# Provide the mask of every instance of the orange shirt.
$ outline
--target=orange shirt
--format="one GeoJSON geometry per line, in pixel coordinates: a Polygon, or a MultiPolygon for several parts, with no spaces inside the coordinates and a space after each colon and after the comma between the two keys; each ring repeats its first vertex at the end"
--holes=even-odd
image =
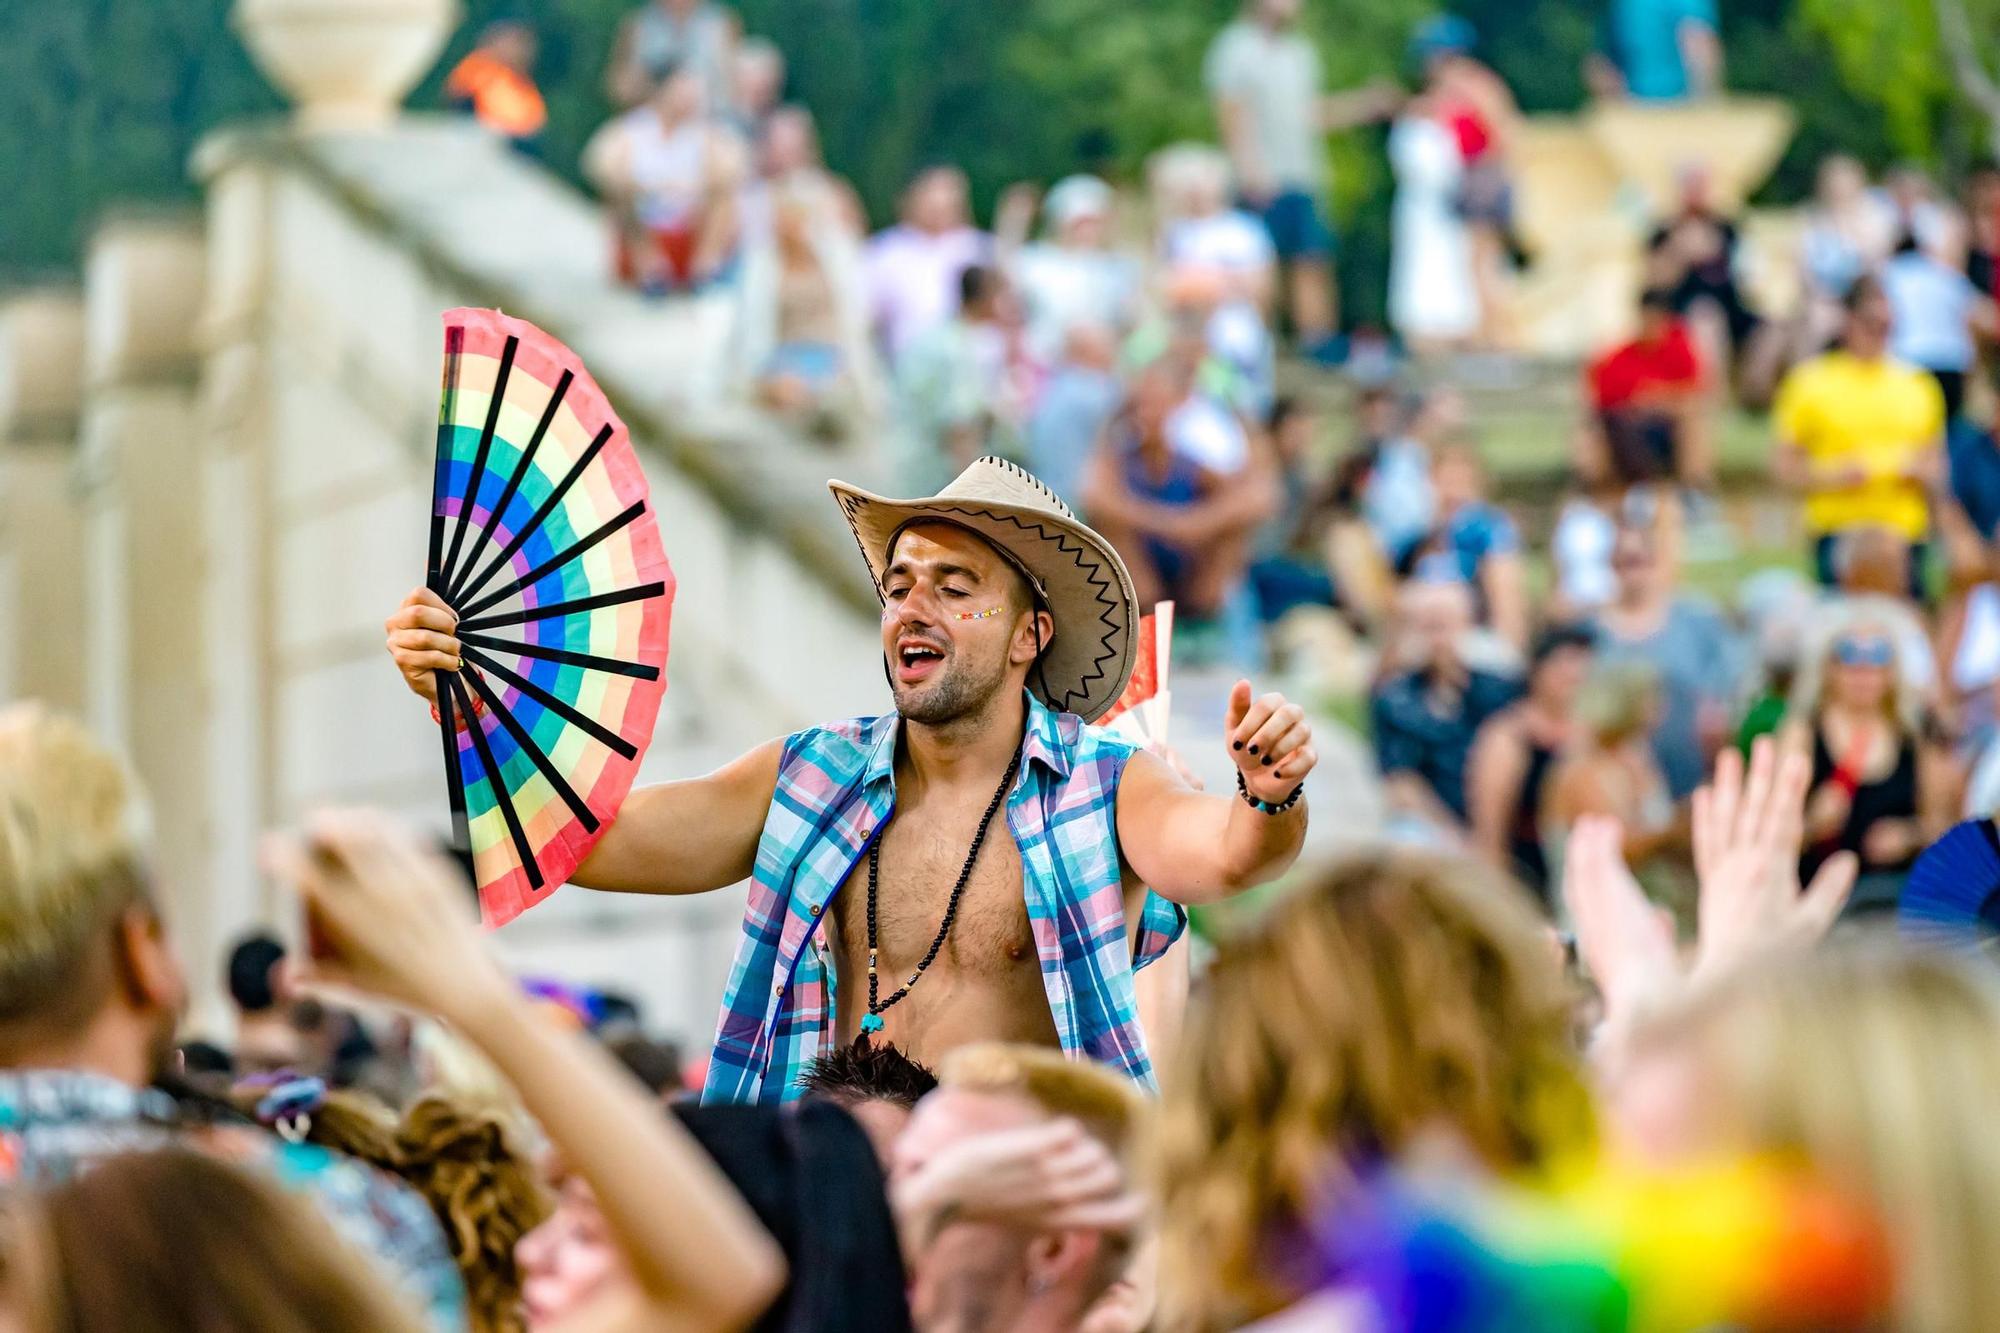
{"type": "Polygon", "coordinates": [[[467,55],[449,75],[445,87],[447,97],[472,103],[474,117],[489,129],[510,138],[528,138],[540,133],[548,120],[543,98],[530,78],[484,52],[476,50],[467,55]]]}

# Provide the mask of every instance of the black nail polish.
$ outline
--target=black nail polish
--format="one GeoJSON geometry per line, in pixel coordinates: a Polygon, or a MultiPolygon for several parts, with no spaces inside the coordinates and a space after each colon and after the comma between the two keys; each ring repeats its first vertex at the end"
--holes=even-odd
{"type": "Polygon", "coordinates": [[[1258,748],[1254,743],[1248,747],[1250,753],[1254,755],[1258,753],[1258,748]]]}
{"type": "Polygon", "coordinates": [[[1269,766],[1272,762],[1271,757],[1265,756],[1260,761],[1262,765],[1269,766]]]}
{"type": "Polygon", "coordinates": [[[1244,748],[1244,744],[1242,741],[1234,742],[1233,748],[1238,751],[1240,751],[1244,748]]]}

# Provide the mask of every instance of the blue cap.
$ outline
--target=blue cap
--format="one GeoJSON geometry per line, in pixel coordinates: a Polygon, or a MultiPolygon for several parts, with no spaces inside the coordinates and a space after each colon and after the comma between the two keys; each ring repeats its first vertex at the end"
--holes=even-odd
{"type": "Polygon", "coordinates": [[[1478,37],[1477,30],[1469,21],[1457,15],[1445,13],[1435,15],[1421,22],[1414,31],[1411,38],[1412,52],[1423,59],[1448,54],[1469,52],[1477,45],[1478,37]]]}

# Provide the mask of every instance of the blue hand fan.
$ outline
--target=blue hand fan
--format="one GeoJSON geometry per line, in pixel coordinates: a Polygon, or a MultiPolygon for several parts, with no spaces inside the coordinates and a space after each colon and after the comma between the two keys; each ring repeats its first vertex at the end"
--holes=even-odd
{"type": "Polygon", "coordinates": [[[1908,936],[1962,940],[1969,935],[2000,931],[2000,835],[1991,819],[1976,819],[1957,824],[1922,853],[1910,870],[1898,906],[1899,929],[1908,936]]]}

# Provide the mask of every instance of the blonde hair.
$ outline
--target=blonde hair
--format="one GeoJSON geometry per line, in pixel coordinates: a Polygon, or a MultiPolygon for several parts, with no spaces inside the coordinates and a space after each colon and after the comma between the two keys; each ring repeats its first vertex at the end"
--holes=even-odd
{"type": "Polygon", "coordinates": [[[939,1086],[967,1091],[1022,1096],[1050,1116],[1073,1118],[1120,1157],[1132,1156],[1141,1138],[1151,1109],[1149,1102],[1131,1081],[1100,1066],[1069,1059],[1057,1051],[1022,1044],[987,1042],[957,1048],[945,1056],[938,1072],[939,1086]]]}
{"type": "Polygon", "coordinates": [[[0,709],[0,1022],[82,1016],[101,998],[101,986],[81,984],[88,948],[108,921],[126,907],[145,900],[143,825],[136,785],[125,766],[75,722],[31,702],[0,709]]]}
{"type": "Polygon", "coordinates": [[[1820,609],[1810,621],[1788,710],[1790,716],[1802,719],[1815,719],[1823,702],[1828,662],[1838,638],[1864,630],[1877,633],[1890,644],[1895,659],[1891,666],[1891,690],[1885,702],[1885,713],[1911,735],[1919,730],[1922,702],[1912,680],[1895,627],[1899,609],[1893,600],[1870,594],[1846,596],[1820,609]]]}
{"type": "Polygon", "coordinates": [[[1575,698],[1574,711],[1578,721],[1595,741],[1602,746],[1614,746],[1647,731],[1659,698],[1659,675],[1651,665],[1636,661],[1596,662],[1575,698]]]}
{"type": "Polygon", "coordinates": [[[1285,1267],[1310,1248],[1314,1226],[1370,1162],[1397,1154],[1429,1130],[1445,1127],[1494,1168],[1532,1168],[1593,1138],[1591,1113],[1569,1042],[1573,998],[1552,940],[1520,890],[1474,862],[1394,851],[1358,855],[1336,864],[1281,902],[1259,926],[1222,944],[1190,1017],[1167,1088],[1155,1164],[1163,1217],[1161,1280],[1163,1328],[1228,1329],[1275,1312],[1306,1294],[1319,1274],[1285,1267]]]}
{"type": "Polygon", "coordinates": [[[1734,1117],[1754,1148],[1802,1153],[1827,1179],[1873,1202],[1896,1253],[1898,1327],[1928,1333],[1972,1333],[1986,1327],[2000,1301],[2000,1141],[1991,1120],[2000,1099],[2000,984],[1989,958],[1915,950],[1886,936],[1870,936],[1808,955],[1759,962],[1643,1025],[1635,1037],[1637,1052],[1675,1045],[1692,1050],[1708,1076],[1702,1090],[1734,1117]]]}
{"type": "Polygon", "coordinates": [[[411,1029],[411,1046],[424,1093],[443,1096],[461,1107],[490,1114],[529,1137],[535,1137],[534,1126],[512,1084],[480,1050],[444,1023],[419,1019],[411,1029]]]}
{"type": "Polygon", "coordinates": [[[1163,218],[1179,218],[1187,215],[1186,203],[1190,195],[1213,197],[1218,194],[1226,196],[1232,176],[1232,167],[1226,154],[1211,144],[1183,141],[1156,151],[1147,161],[1148,182],[1156,208],[1163,218]]]}

